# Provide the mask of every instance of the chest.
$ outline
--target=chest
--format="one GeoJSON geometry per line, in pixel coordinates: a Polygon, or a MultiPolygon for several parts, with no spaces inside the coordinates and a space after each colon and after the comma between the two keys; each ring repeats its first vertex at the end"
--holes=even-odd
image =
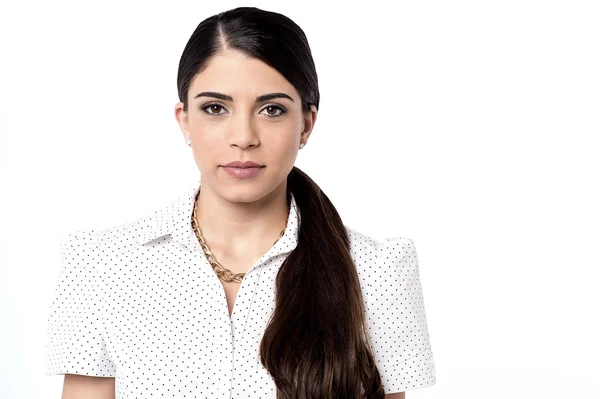
{"type": "Polygon", "coordinates": [[[235,303],[240,287],[241,283],[235,282],[227,282],[220,280],[224,290],[228,308],[229,317],[231,317],[235,303]]]}
{"type": "MultiPolygon", "coordinates": [[[[236,258],[228,256],[220,256],[224,260],[220,260],[221,265],[235,273],[247,273],[248,271],[260,256],[247,258],[236,258]]],[[[240,288],[246,277],[240,282],[227,282],[217,277],[223,289],[227,304],[229,317],[231,318],[236,301],[240,288]]]]}
{"type": "Polygon", "coordinates": [[[199,245],[186,247],[168,237],[149,245],[132,248],[119,246],[102,252],[107,256],[98,263],[108,267],[97,280],[107,289],[101,302],[106,347],[118,370],[116,398],[137,397],[172,397],[174,392],[183,397],[203,397],[220,399],[269,398],[274,391],[274,382],[260,362],[259,346],[275,305],[275,277],[289,251],[282,245],[272,248],[258,259],[232,259],[228,257],[217,258],[224,267],[236,272],[248,271],[241,283],[227,283],[218,278],[199,245]]]}

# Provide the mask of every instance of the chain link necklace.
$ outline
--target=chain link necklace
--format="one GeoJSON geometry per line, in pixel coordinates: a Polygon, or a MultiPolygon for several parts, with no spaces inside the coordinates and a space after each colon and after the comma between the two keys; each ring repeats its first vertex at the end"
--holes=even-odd
{"type": "MultiPolygon", "coordinates": [[[[226,282],[232,282],[241,283],[246,273],[237,273],[235,274],[228,269],[222,266],[215,258],[205,240],[200,229],[197,217],[197,206],[196,206],[198,195],[198,193],[195,198],[192,220],[192,227],[198,239],[204,253],[208,261],[220,279],[226,282]]],[[[285,234],[285,227],[281,232],[278,239],[273,244],[273,245],[285,234]]],[[[287,221],[286,223],[286,229],[287,227],[287,221]]]]}

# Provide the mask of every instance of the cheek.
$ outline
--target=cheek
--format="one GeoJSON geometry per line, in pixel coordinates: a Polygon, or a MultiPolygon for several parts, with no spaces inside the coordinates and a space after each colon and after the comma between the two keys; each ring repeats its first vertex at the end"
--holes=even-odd
{"type": "Polygon", "coordinates": [[[207,121],[201,117],[196,116],[196,117],[190,119],[189,127],[191,135],[195,140],[197,142],[205,148],[208,146],[212,146],[217,144],[224,139],[225,125],[209,121],[207,121]]]}
{"type": "Polygon", "coordinates": [[[218,157],[218,149],[224,148],[222,141],[222,135],[216,127],[210,126],[206,123],[196,123],[189,126],[193,144],[192,145],[193,153],[196,163],[200,169],[204,169],[207,173],[209,169],[213,167],[218,157]]]}
{"type": "Polygon", "coordinates": [[[296,144],[298,140],[295,136],[295,132],[288,132],[288,134],[282,139],[277,142],[277,147],[273,148],[272,152],[273,156],[277,158],[277,162],[283,167],[290,167],[294,165],[297,155],[296,144]]]}
{"type": "MultiPolygon", "coordinates": [[[[298,125],[297,117],[293,116],[279,122],[273,123],[269,126],[268,123],[265,127],[269,140],[276,141],[278,146],[293,148],[295,142],[299,142],[301,131],[298,125]]],[[[300,122],[300,128],[302,123],[300,122]]]]}
{"type": "Polygon", "coordinates": [[[287,156],[294,152],[294,148],[298,139],[296,135],[300,136],[294,130],[290,129],[285,130],[280,130],[271,135],[271,134],[263,140],[265,147],[271,147],[271,152],[281,157],[287,156]]]}

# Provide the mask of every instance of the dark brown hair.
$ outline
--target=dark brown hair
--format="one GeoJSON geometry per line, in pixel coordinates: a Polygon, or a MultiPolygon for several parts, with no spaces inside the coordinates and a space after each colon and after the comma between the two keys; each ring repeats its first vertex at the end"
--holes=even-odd
{"type": "MultiPolygon", "coordinates": [[[[278,399],[353,398],[384,398],[381,376],[376,367],[365,325],[365,314],[358,275],[350,251],[350,243],[346,228],[331,201],[313,180],[298,168],[294,166],[287,178],[287,190],[294,195],[301,217],[297,246],[285,259],[276,278],[276,300],[275,309],[260,343],[260,361],[275,381],[278,399]]],[[[240,7],[211,16],[199,24],[188,41],[180,60],[177,79],[178,94],[186,112],[188,91],[193,78],[203,71],[211,57],[226,49],[236,50],[264,62],[279,71],[296,89],[302,100],[302,112],[309,112],[311,103],[318,109],[319,97],[317,73],[306,36],[300,27],[284,15],[251,7],[240,7]]]]}

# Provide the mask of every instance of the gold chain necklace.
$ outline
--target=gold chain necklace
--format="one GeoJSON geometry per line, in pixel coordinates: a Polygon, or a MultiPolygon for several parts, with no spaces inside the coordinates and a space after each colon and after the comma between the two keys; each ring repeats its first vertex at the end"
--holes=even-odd
{"type": "MultiPolygon", "coordinates": [[[[235,274],[221,265],[216,259],[210,250],[210,249],[203,236],[197,220],[197,211],[196,202],[195,200],[192,221],[192,227],[198,239],[204,253],[208,261],[219,278],[226,282],[236,282],[240,284],[246,273],[237,273],[235,274]]],[[[285,234],[285,227],[281,232],[278,239],[273,244],[273,245],[285,234]]],[[[196,195],[197,200],[198,195],[196,195]]],[[[286,226],[287,228],[287,221],[286,226]]]]}

